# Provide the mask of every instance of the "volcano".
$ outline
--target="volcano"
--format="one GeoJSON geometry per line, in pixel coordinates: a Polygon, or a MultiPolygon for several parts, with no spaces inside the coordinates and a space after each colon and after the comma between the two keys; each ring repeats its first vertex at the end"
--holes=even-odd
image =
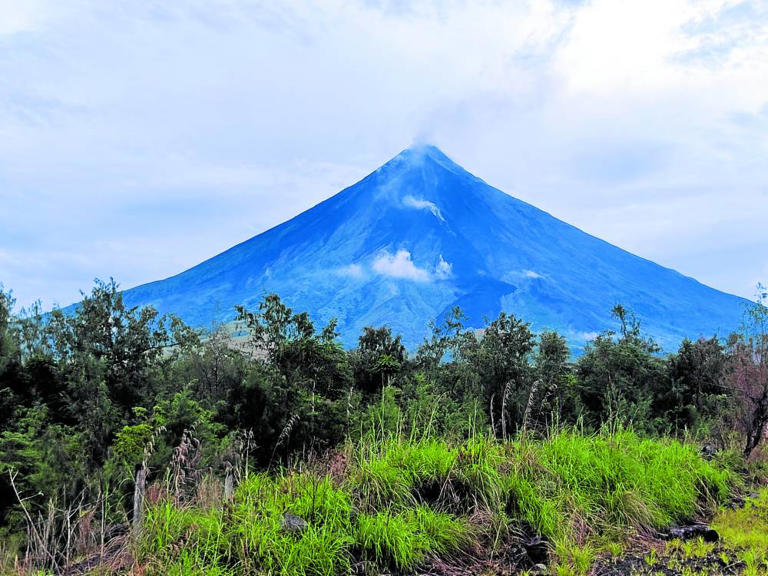
{"type": "Polygon", "coordinates": [[[454,306],[460,306],[468,317],[468,326],[479,327],[505,310],[531,323],[532,330],[557,329],[576,350],[602,330],[617,327],[610,310],[618,303],[634,312],[644,331],[669,351],[685,337],[726,335],[739,325],[746,300],[712,289],[691,278],[620,249],[495,188],[463,169],[434,146],[419,146],[405,150],[359,182],[297,216],[175,276],[124,291],[126,304],[153,306],[161,312],[173,312],[193,326],[210,326],[212,321],[232,321],[237,303],[253,309],[265,294],[275,292],[294,309],[307,312],[318,325],[335,317],[345,346],[354,346],[363,326],[389,325],[412,350],[427,335],[429,321],[437,321],[454,306]]]}

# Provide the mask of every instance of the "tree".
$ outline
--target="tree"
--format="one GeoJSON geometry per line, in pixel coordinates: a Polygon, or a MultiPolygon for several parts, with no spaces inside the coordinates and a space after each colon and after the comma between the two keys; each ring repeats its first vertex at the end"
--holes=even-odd
{"type": "Polygon", "coordinates": [[[231,390],[245,378],[248,370],[248,359],[233,337],[232,331],[226,325],[216,324],[209,331],[183,351],[173,369],[176,373],[172,377],[189,383],[199,399],[210,407],[220,407],[227,402],[231,390]]]}
{"type": "Polygon", "coordinates": [[[569,363],[570,353],[566,339],[556,332],[544,332],[540,334],[534,362],[535,388],[530,394],[528,406],[526,411],[529,415],[529,424],[535,424],[542,416],[551,415],[560,422],[563,407],[569,388],[569,378],[571,370],[569,363]]]}
{"type": "Polygon", "coordinates": [[[579,394],[588,422],[595,426],[608,422],[648,429],[653,428],[653,415],[652,408],[654,392],[663,386],[666,378],[664,362],[658,355],[659,348],[653,341],[642,336],[639,323],[631,312],[619,305],[613,308],[613,313],[620,324],[620,335],[610,330],[602,333],[586,346],[585,352],[579,359],[576,366],[579,394]]]}
{"type": "Polygon", "coordinates": [[[11,363],[17,360],[18,348],[12,333],[11,326],[11,317],[12,311],[15,301],[11,292],[5,292],[1,283],[0,285],[0,379],[3,376],[11,363]]]}
{"type": "Polygon", "coordinates": [[[430,334],[419,347],[416,354],[415,363],[421,368],[429,370],[433,369],[446,360],[456,360],[460,358],[468,338],[475,339],[472,331],[465,328],[466,316],[460,307],[456,306],[443,316],[441,323],[430,322],[430,334]]]}
{"type": "Polygon", "coordinates": [[[732,336],[728,342],[731,356],[731,369],[729,383],[736,401],[736,423],[745,436],[744,455],[749,456],[758,447],[765,437],[768,425],[768,292],[764,286],[758,284],[758,296],[756,302],[747,308],[741,332],[732,336]]]}
{"type": "Polygon", "coordinates": [[[93,288],[73,310],[54,310],[48,315],[41,329],[28,327],[25,331],[41,341],[27,343],[25,349],[39,352],[49,362],[61,388],[66,413],[61,416],[75,425],[83,436],[83,444],[92,467],[98,467],[104,462],[111,440],[123,421],[131,418],[135,407],[151,408],[155,398],[166,384],[162,366],[175,360],[173,349],[181,346],[189,331],[181,321],[170,316],[162,316],[152,307],[127,307],[115,281],[104,282],[96,280],[93,288]]]}
{"type": "Polygon", "coordinates": [[[244,322],[250,334],[254,354],[257,360],[277,371],[286,385],[296,385],[325,395],[336,396],[346,391],[351,383],[351,373],[342,347],[337,340],[336,319],[332,320],[318,333],[306,312],[295,313],[275,294],[270,294],[260,303],[257,312],[250,312],[238,306],[238,321],[244,322]]]}
{"type": "MultiPolygon", "coordinates": [[[[464,427],[477,420],[477,416],[486,414],[486,404],[481,400],[482,393],[479,377],[471,361],[475,354],[479,343],[476,330],[464,327],[467,318],[459,307],[453,307],[450,312],[445,314],[441,322],[430,324],[431,333],[420,346],[415,357],[414,364],[418,371],[415,375],[422,379],[419,394],[427,393],[440,396],[445,409],[453,412],[454,417],[453,428],[460,428],[456,420],[461,420],[464,427]]],[[[413,403],[423,400],[412,398],[413,403]]]]}
{"type": "Polygon", "coordinates": [[[521,426],[533,379],[531,356],[535,346],[535,338],[528,324],[510,314],[502,313],[486,327],[480,340],[473,348],[465,351],[479,380],[485,405],[489,410],[490,418],[497,432],[506,437],[508,430],[521,426]]]}
{"type": "Polygon", "coordinates": [[[383,387],[391,383],[392,378],[399,373],[406,363],[406,350],[400,335],[394,336],[389,326],[383,326],[378,328],[365,327],[359,339],[357,349],[354,358],[356,383],[365,392],[370,394],[381,391],[383,387]]]}
{"type": "MultiPolygon", "coordinates": [[[[56,357],[66,367],[71,367],[76,371],[85,370],[103,379],[109,398],[121,412],[130,414],[132,409],[154,395],[152,371],[163,358],[163,353],[179,343],[177,337],[184,333],[183,324],[171,317],[161,315],[152,307],[127,307],[115,281],[104,282],[97,279],[91,293],[84,296],[74,312],[53,310],[48,328],[50,338],[55,344],[56,357]]],[[[73,394],[80,395],[77,390],[72,390],[73,394]]]]}
{"type": "Polygon", "coordinates": [[[715,337],[708,339],[703,338],[693,341],[686,339],[681,343],[677,353],[670,356],[667,361],[669,380],[654,396],[654,411],[658,414],[663,414],[666,421],[672,423],[676,429],[690,428],[700,425],[703,420],[712,419],[723,409],[726,398],[725,379],[728,359],[723,344],[715,337]]]}
{"type": "Polygon", "coordinates": [[[13,421],[13,415],[20,401],[19,394],[24,388],[22,378],[18,343],[12,328],[12,312],[15,301],[11,292],[5,292],[0,284],[0,409],[4,416],[0,421],[0,432],[10,426],[13,421]]]}
{"type": "Polygon", "coordinates": [[[352,370],[342,346],[337,340],[336,321],[333,320],[318,333],[306,312],[295,313],[274,293],[264,298],[254,313],[238,306],[238,321],[243,322],[248,330],[252,346],[253,366],[244,384],[251,392],[234,391],[240,403],[239,407],[249,413],[259,413],[266,430],[262,438],[264,445],[283,448],[287,454],[297,447],[310,448],[316,443],[328,445],[339,440],[344,421],[340,416],[340,400],[353,385],[352,370]],[[253,402],[247,396],[254,395],[264,402],[253,402]]]}

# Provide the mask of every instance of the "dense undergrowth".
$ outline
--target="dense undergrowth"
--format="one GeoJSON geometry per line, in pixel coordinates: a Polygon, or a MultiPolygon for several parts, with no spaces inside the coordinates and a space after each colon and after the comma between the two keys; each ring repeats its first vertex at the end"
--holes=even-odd
{"type": "Polygon", "coordinates": [[[271,574],[328,576],[353,573],[409,573],[438,559],[443,563],[488,562],[527,535],[542,535],[561,570],[584,571],[596,551],[637,531],[648,531],[693,518],[729,493],[730,472],[701,458],[696,447],[675,441],[644,440],[628,430],[587,436],[563,431],[543,441],[520,440],[504,443],[477,437],[456,445],[436,438],[406,439],[393,435],[379,442],[367,440],[304,466],[269,473],[249,474],[238,486],[230,502],[206,489],[190,503],[175,502],[169,493],[161,494],[149,506],[135,561],[148,574],[271,574]],[[300,524],[289,529],[286,518],[300,524]]]}

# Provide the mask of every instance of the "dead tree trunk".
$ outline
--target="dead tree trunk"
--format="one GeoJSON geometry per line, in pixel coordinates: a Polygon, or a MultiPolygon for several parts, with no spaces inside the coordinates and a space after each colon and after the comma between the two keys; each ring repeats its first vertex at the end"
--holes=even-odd
{"type": "Polygon", "coordinates": [[[143,505],[146,489],[146,479],[148,470],[145,462],[141,462],[143,463],[137,468],[135,480],[135,485],[133,505],[133,522],[134,534],[137,538],[141,533],[143,518],[143,505]]]}

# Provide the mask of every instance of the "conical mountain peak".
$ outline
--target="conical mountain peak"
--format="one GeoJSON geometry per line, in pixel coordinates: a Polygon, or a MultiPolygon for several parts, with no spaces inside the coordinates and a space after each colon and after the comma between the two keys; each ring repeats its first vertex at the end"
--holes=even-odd
{"type": "Polygon", "coordinates": [[[452,162],[452,160],[441,150],[435,145],[426,143],[419,143],[411,146],[404,150],[401,154],[406,154],[414,158],[422,158],[420,159],[428,158],[440,162],[452,162]]]}
{"type": "Polygon", "coordinates": [[[380,167],[376,172],[384,172],[390,176],[407,171],[433,170],[440,169],[459,175],[474,177],[450,158],[436,145],[420,143],[411,146],[403,150],[389,161],[380,167]]]}
{"type": "Polygon", "coordinates": [[[666,348],[674,347],[682,338],[726,334],[740,323],[743,300],[707,287],[676,272],[617,248],[498,190],[466,171],[434,145],[420,144],[405,149],[361,181],[307,211],[177,276],[125,291],[127,305],[153,304],[162,313],[172,312],[196,327],[234,318],[234,305],[256,306],[265,293],[278,293],[292,308],[307,311],[317,323],[336,318],[346,346],[353,346],[363,327],[387,324],[413,349],[427,334],[430,321],[438,321],[454,306],[460,306],[469,317],[468,326],[478,327],[504,310],[530,322],[535,330],[555,329],[577,348],[601,331],[615,327],[610,311],[617,302],[633,310],[647,332],[666,348]]]}

